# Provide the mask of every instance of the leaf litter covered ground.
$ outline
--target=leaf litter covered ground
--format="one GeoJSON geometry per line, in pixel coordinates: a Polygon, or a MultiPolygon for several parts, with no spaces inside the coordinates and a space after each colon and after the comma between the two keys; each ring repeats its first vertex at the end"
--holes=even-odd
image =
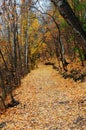
{"type": "Polygon", "coordinates": [[[81,83],[79,82],[75,82],[71,79],[65,79],[60,75],[58,71],[54,70],[51,66],[40,65],[36,70],[34,70],[23,79],[22,82],[21,87],[17,88],[14,92],[14,95],[15,99],[19,101],[21,103],[19,105],[14,107],[15,108],[10,108],[4,113],[0,116],[0,124],[2,124],[2,130],[86,130],[86,82],[81,83]]]}

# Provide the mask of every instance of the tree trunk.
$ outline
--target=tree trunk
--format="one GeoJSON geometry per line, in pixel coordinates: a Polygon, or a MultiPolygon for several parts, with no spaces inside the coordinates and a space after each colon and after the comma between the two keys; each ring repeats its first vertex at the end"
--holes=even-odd
{"type": "Polygon", "coordinates": [[[52,1],[55,6],[56,7],[57,7],[60,13],[66,21],[76,32],[77,33],[83,38],[86,43],[86,34],[81,25],[79,20],[75,15],[75,14],[67,1],[68,0],[51,0],[51,3],[52,1]]]}

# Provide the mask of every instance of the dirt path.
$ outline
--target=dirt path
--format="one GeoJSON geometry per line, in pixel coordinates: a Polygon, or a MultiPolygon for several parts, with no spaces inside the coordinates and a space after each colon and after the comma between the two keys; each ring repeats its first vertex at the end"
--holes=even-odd
{"type": "Polygon", "coordinates": [[[4,124],[2,130],[86,130],[86,117],[85,119],[86,113],[86,82],[82,83],[76,83],[73,81],[69,79],[63,79],[62,77],[57,71],[53,70],[51,66],[45,66],[41,65],[38,69],[34,70],[29,74],[22,80],[22,86],[17,89],[16,89],[14,93],[15,99],[17,99],[20,103],[19,105],[13,108],[8,109],[0,118],[0,123],[4,124]]]}

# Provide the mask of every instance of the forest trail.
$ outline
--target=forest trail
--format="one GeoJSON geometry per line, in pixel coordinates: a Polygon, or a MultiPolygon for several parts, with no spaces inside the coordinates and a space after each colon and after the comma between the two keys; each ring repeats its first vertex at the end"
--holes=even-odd
{"type": "Polygon", "coordinates": [[[6,112],[1,115],[0,119],[0,123],[4,124],[2,130],[86,130],[86,116],[85,118],[86,112],[86,82],[81,83],[79,82],[75,82],[71,79],[65,79],[60,75],[58,71],[54,70],[51,66],[40,65],[37,69],[34,70],[23,79],[22,82],[21,87],[17,88],[14,92],[14,95],[15,99],[19,101],[21,103],[19,105],[14,107],[15,108],[9,108],[6,112]]]}

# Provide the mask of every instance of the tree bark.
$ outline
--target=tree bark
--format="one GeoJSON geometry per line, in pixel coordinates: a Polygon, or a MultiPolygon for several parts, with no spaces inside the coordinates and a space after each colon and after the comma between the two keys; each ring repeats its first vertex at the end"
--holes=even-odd
{"type": "Polygon", "coordinates": [[[54,3],[52,4],[54,4],[57,9],[58,7],[58,9],[60,13],[66,21],[76,32],[77,33],[83,38],[86,43],[86,33],[83,29],[78,18],[75,16],[75,14],[67,1],[68,0],[52,0],[50,1],[54,3]]]}

